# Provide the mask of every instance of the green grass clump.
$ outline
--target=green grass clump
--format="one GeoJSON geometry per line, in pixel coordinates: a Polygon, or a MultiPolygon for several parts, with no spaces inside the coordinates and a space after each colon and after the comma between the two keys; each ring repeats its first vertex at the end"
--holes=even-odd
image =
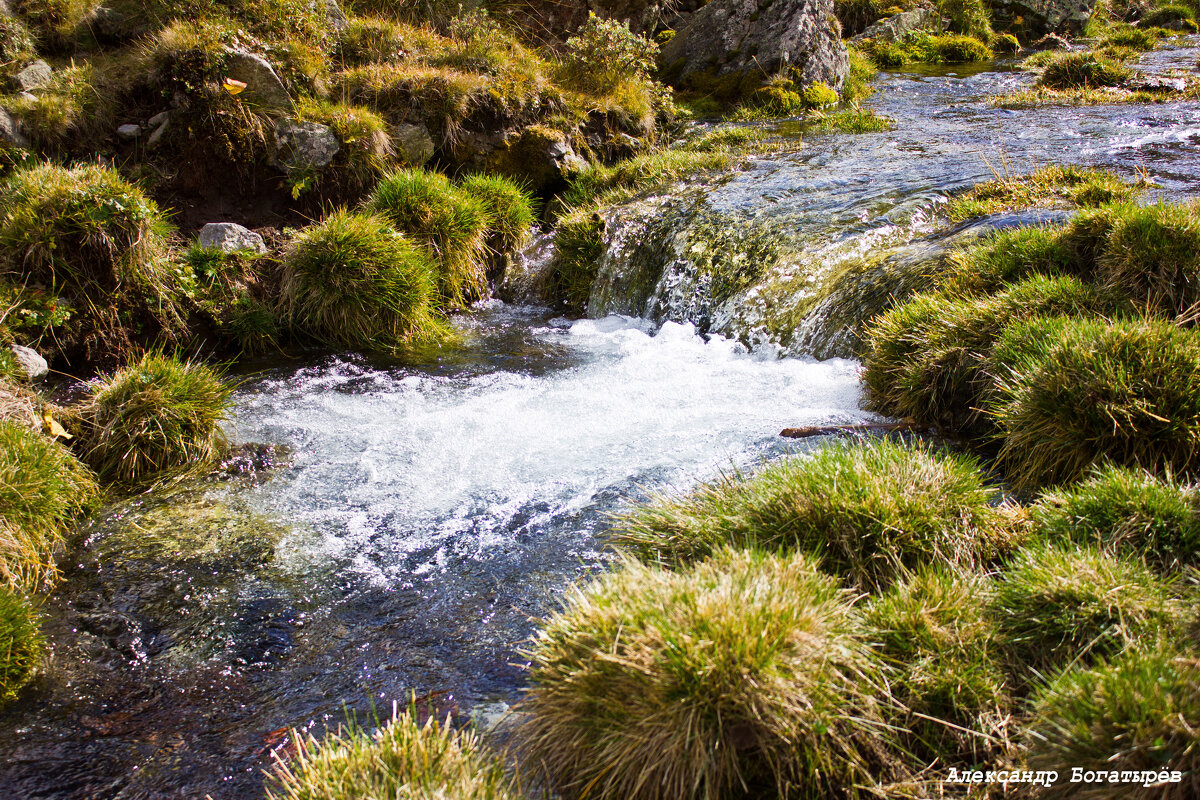
{"type": "Polygon", "coordinates": [[[36,43],[28,29],[20,20],[13,16],[0,14],[0,76],[7,76],[15,74],[34,56],[36,43]]]}
{"type": "Polygon", "coordinates": [[[1042,496],[1031,512],[1036,528],[1049,536],[1101,547],[1109,554],[1120,557],[1133,556],[1145,559],[1167,573],[1200,563],[1200,495],[1194,486],[1184,486],[1168,478],[1157,477],[1142,470],[1106,466],[1097,470],[1082,482],[1042,496]]]}
{"type": "Polygon", "coordinates": [[[1113,87],[1122,85],[1131,75],[1129,70],[1111,62],[1103,60],[1089,52],[1061,52],[1047,61],[1036,83],[1038,87],[1061,90],[1068,89],[1113,87]]]}
{"type": "Polygon", "coordinates": [[[1054,203],[1063,203],[1082,208],[1094,208],[1106,204],[1133,200],[1145,187],[1140,183],[1127,183],[1113,173],[1070,165],[1055,165],[1038,169],[1027,175],[998,177],[994,180],[978,184],[964,194],[952,199],[947,208],[951,221],[959,221],[972,217],[1054,203]]]}
{"type": "Polygon", "coordinates": [[[1038,543],[1020,550],[1003,571],[995,587],[994,613],[1018,676],[1031,669],[1043,673],[1069,664],[1094,660],[1156,637],[1170,626],[1177,613],[1167,586],[1140,562],[1106,555],[1098,549],[1067,543],[1038,543]]]}
{"type": "Polygon", "coordinates": [[[159,352],[147,352],[134,362],[93,382],[82,412],[85,433],[81,440],[85,460],[105,482],[139,487],[211,462],[223,451],[226,441],[219,424],[228,411],[232,390],[215,369],[195,361],[187,361],[159,352]]]}
{"type": "Polygon", "coordinates": [[[1191,322],[1200,318],[1200,204],[1167,205],[1162,203],[1145,207],[1130,206],[1112,210],[1111,229],[1102,241],[1103,251],[1097,260],[1102,278],[1153,310],[1191,322]]]}
{"type": "Polygon", "coordinates": [[[582,207],[557,220],[555,234],[555,249],[550,268],[545,274],[539,287],[539,294],[544,302],[563,307],[575,313],[581,313],[586,309],[593,284],[598,273],[598,262],[603,252],[605,223],[596,207],[582,207]]]}
{"type": "Polygon", "coordinates": [[[1197,29],[1196,16],[1196,9],[1192,6],[1176,3],[1160,6],[1142,18],[1139,24],[1140,28],[1163,28],[1191,33],[1195,33],[1197,29]]]}
{"type": "Polygon", "coordinates": [[[838,132],[856,134],[893,131],[896,126],[896,121],[869,108],[853,108],[832,113],[824,112],[813,113],[809,118],[805,130],[812,132],[838,132]]]}
{"type": "Polygon", "coordinates": [[[97,493],[95,478],[73,455],[62,446],[24,428],[11,421],[0,421],[0,586],[19,591],[33,592],[48,587],[56,577],[55,554],[62,542],[62,531],[73,517],[92,503],[97,493]]]}
{"type": "MultiPolygon", "coordinates": [[[[337,137],[341,146],[332,163],[319,175],[301,176],[300,180],[308,179],[320,188],[320,184],[331,184],[335,196],[356,197],[373,188],[377,180],[387,172],[392,163],[392,147],[386,122],[374,111],[360,106],[338,104],[304,98],[298,104],[296,118],[301,121],[310,121],[329,126],[337,137]]],[[[332,194],[328,190],[322,193],[326,195],[332,194]]]]}
{"type": "Polygon", "coordinates": [[[982,484],[977,462],[970,457],[937,452],[921,447],[881,440],[858,444],[830,446],[808,457],[789,458],[768,465],[750,477],[731,476],[676,497],[662,496],[617,518],[612,531],[612,540],[647,561],[675,565],[693,562],[727,545],[776,551],[799,550],[819,554],[826,570],[868,590],[888,585],[900,569],[936,563],[956,567],[979,563],[995,554],[1004,541],[998,525],[1002,514],[990,505],[995,493],[982,484]]]}
{"type": "Polygon", "coordinates": [[[1136,51],[1146,51],[1153,50],[1158,44],[1162,35],[1157,31],[1151,29],[1139,28],[1128,25],[1119,25],[1106,32],[1100,43],[1100,48],[1129,48],[1136,51]]]}
{"type": "Polygon", "coordinates": [[[857,795],[855,787],[884,772],[871,756],[889,736],[879,721],[885,691],[846,592],[818,570],[814,558],[797,554],[782,556],[722,550],[711,559],[675,573],[629,561],[582,588],[569,589],[562,610],[547,621],[528,650],[530,688],[522,706],[526,764],[566,797],[623,800],[675,800],[742,796],[857,795]]]}
{"type": "Polygon", "coordinates": [[[274,772],[268,777],[267,800],[356,800],[360,798],[433,798],[440,800],[515,800],[518,796],[505,775],[501,762],[488,756],[478,736],[471,731],[455,731],[447,721],[440,723],[431,716],[421,725],[414,710],[409,708],[371,734],[354,725],[320,739],[295,734],[299,753],[294,760],[278,760],[274,772]]]}
{"type": "Polygon", "coordinates": [[[894,587],[869,602],[865,617],[879,644],[879,652],[895,668],[890,687],[906,711],[899,726],[909,734],[908,746],[928,758],[957,756],[977,763],[1003,725],[1009,705],[996,623],[991,616],[992,581],[979,573],[925,567],[901,579],[894,587]]]}
{"type": "Polygon", "coordinates": [[[40,619],[37,613],[22,595],[0,585],[0,707],[16,698],[19,691],[31,678],[41,659],[44,649],[44,640],[40,630],[40,619]]]}
{"type": "Polygon", "coordinates": [[[991,46],[995,52],[1008,55],[1017,54],[1021,48],[1020,42],[1015,35],[1005,33],[996,37],[991,46]]]}
{"type": "Polygon", "coordinates": [[[1109,775],[1133,770],[1143,774],[1137,782],[1109,782],[1074,784],[1063,780],[1038,792],[1047,798],[1077,797],[1081,786],[1087,786],[1088,796],[1106,800],[1181,800],[1194,796],[1200,787],[1200,665],[1196,655],[1161,646],[1127,651],[1088,670],[1067,671],[1043,688],[1035,697],[1032,720],[1027,724],[1024,740],[1029,768],[1062,770],[1064,764],[1109,775]],[[1169,779],[1160,783],[1164,769],[1169,779]]]}
{"type": "Polygon", "coordinates": [[[1110,306],[1095,289],[1072,277],[1046,277],[1038,275],[1025,279],[996,294],[981,296],[960,296],[939,292],[917,295],[874,319],[866,331],[863,380],[868,394],[868,405],[876,411],[954,430],[978,432],[988,429],[991,420],[983,413],[995,390],[988,360],[994,344],[1007,325],[1042,315],[1075,315],[1108,311],[1110,306]]]}
{"type": "Polygon", "coordinates": [[[459,188],[467,194],[481,201],[489,212],[488,246],[493,253],[500,256],[514,252],[530,240],[536,219],[533,199],[527,191],[511,179],[497,174],[473,174],[459,181],[459,188]]]}
{"type": "Polygon", "coordinates": [[[392,173],[380,181],[367,207],[386,218],[399,230],[427,247],[438,261],[438,287],[444,302],[450,307],[465,307],[484,296],[487,291],[485,254],[489,229],[493,222],[491,213],[484,201],[455,186],[443,174],[422,170],[403,169],[392,173]]]}
{"type": "Polygon", "coordinates": [[[428,252],[391,228],[383,217],[340,210],[300,234],[283,265],[281,281],[281,306],[295,327],[324,342],[357,348],[392,350],[407,342],[440,338],[444,324],[438,311],[436,267],[428,252]]]}
{"type": "Polygon", "coordinates": [[[998,379],[999,392],[993,413],[1004,439],[997,459],[1015,486],[1029,488],[1075,480],[1106,459],[1119,465],[1189,476],[1200,464],[1200,335],[1159,320],[1113,322],[1054,318],[1010,325],[993,352],[993,373],[998,379]]]}
{"type": "Polygon", "coordinates": [[[936,34],[925,31],[909,32],[901,41],[864,40],[863,49],[880,68],[896,68],[911,63],[953,64],[991,61],[995,54],[984,42],[974,36],[953,34],[936,34]]]}

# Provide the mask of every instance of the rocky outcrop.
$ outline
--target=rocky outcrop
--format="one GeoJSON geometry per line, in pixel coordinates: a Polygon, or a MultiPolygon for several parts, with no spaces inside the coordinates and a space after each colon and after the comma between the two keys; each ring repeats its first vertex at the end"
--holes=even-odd
{"type": "Polygon", "coordinates": [[[793,79],[805,86],[820,81],[840,89],[849,70],[848,54],[841,38],[832,0],[714,0],[697,11],[662,50],[662,58],[671,79],[678,82],[695,73],[711,72],[718,76],[751,71],[767,75],[790,69],[793,79]]]}
{"type": "Polygon", "coordinates": [[[1014,27],[1024,34],[1021,38],[1029,42],[1046,34],[1052,33],[1071,38],[1081,35],[1094,10],[1097,0],[990,0],[989,4],[1000,29],[1014,27]]]}
{"type": "Polygon", "coordinates": [[[923,30],[941,31],[942,17],[933,7],[919,7],[873,23],[859,35],[852,37],[850,41],[857,42],[867,39],[886,41],[898,41],[904,38],[908,33],[923,30]]]}
{"type": "Polygon", "coordinates": [[[247,85],[239,97],[245,101],[269,109],[292,109],[293,102],[284,85],[271,65],[267,60],[258,55],[241,51],[234,51],[229,55],[226,77],[247,85]]]}
{"type": "Polygon", "coordinates": [[[220,223],[209,223],[203,226],[199,234],[198,241],[201,248],[208,250],[218,250],[224,252],[249,251],[257,253],[267,253],[267,248],[262,236],[241,225],[234,223],[224,222],[220,223]]]}
{"type": "Polygon", "coordinates": [[[547,195],[564,188],[568,180],[587,166],[587,162],[575,152],[565,134],[557,130],[535,124],[519,132],[511,132],[482,162],[486,170],[499,172],[519,179],[537,195],[547,195]]]}

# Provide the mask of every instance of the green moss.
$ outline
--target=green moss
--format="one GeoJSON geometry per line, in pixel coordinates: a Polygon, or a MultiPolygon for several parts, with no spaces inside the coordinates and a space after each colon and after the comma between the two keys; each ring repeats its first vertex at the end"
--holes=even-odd
{"type": "Polygon", "coordinates": [[[989,505],[993,493],[982,485],[975,460],[884,440],[864,444],[827,447],[810,457],[786,459],[769,465],[748,478],[736,475],[702,486],[688,495],[660,497],[619,517],[613,525],[612,540],[649,561],[676,564],[693,562],[726,545],[781,550],[798,549],[820,555],[824,568],[850,582],[871,590],[889,584],[901,568],[937,563],[957,567],[978,563],[994,554],[1004,538],[997,530],[998,513],[989,505]]]}
{"type": "Polygon", "coordinates": [[[1095,471],[1080,483],[1042,496],[1031,512],[1036,528],[1048,536],[1100,547],[1113,556],[1144,558],[1163,571],[1170,572],[1200,562],[1200,495],[1193,486],[1183,485],[1169,478],[1157,477],[1142,470],[1105,466],[1095,471]]]}
{"type": "Polygon", "coordinates": [[[81,411],[84,429],[81,445],[84,459],[104,481],[139,488],[209,464],[222,453],[227,443],[219,424],[228,411],[232,389],[224,383],[218,371],[197,361],[186,361],[157,352],[149,352],[126,367],[98,378],[89,388],[88,397],[81,411]]]}
{"type": "Polygon", "coordinates": [[[997,36],[991,44],[995,52],[1009,55],[1018,53],[1021,48],[1020,43],[1016,36],[1006,33],[997,36]]]}
{"type": "Polygon", "coordinates": [[[94,476],[63,446],[22,428],[13,421],[0,421],[0,587],[18,591],[33,592],[51,586],[56,576],[55,557],[63,541],[63,531],[71,519],[95,500],[97,489],[94,476]]]}
{"type": "Polygon", "coordinates": [[[1025,487],[1056,484],[1076,479],[1106,458],[1116,464],[1186,475],[1197,469],[1200,437],[1200,336],[1159,320],[1108,322],[1057,318],[1009,326],[993,354],[992,372],[999,378],[999,392],[993,413],[1004,439],[997,459],[1015,485],[1025,487]]]}
{"type": "Polygon", "coordinates": [[[518,797],[499,760],[488,755],[479,737],[474,732],[453,730],[448,720],[440,723],[431,715],[421,724],[414,706],[371,733],[351,724],[319,741],[310,736],[298,739],[298,755],[293,761],[279,761],[268,780],[266,796],[270,800],[355,800],[367,797],[435,797],[441,800],[514,800],[518,797]]]}
{"type": "Polygon", "coordinates": [[[338,345],[390,351],[407,342],[441,338],[444,331],[436,300],[437,288],[436,265],[427,250],[394,231],[383,217],[337,210],[320,223],[301,232],[283,266],[281,285],[281,306],[294,327],[319,340],[338,345]]]}
{"type": "Polygon", "coordinates": [[[397,170],[379,182],[368,204],[368,208],[389,220],[397,229],[428,248],[438,263],[438,287],[444,303],[452,307],[464,307],[484,296],[487,290],[485,257],[487,238],[492,216],[485,202],[455,186],[442,174],[422,170],[397,170]]]}
{"type": "Polygon", "coordinates": [[[979,184],[951,201],[947,210],[951,221],[960,221],[971,217],[1051,204],[1065,204],[1078,207],[1095,207],[1116,202],[1126,202],[1133,199],[1145,189],[1143,182],[1127,183],[1113,173],[1070,165],[1065,166],[1055,165],[1040,168],[1027,175],[998,177],[994,180],[979,184]]]}
{"type": "Polygon", "coordinates": [[[28,683],[41,660],[46,645],[40,630],[40,616],[24,597],[0,585],[0,707],[16,697],[21,688],[28,683]]]}
{"type": "Polygon", "coordinates": [[[523,704],[522,738],[528,762],[538,764],[549,783],[565,795],[628,800],[784,795],[799,785],[816,794],[838,791],[855,798],[854,786],[871,782],[872,752],[890,734],[879,722],[886,692],[851,607],[851,598],[817,570],[815,560],[802,555],[780,556],[721,551],[713,559],[675,573],[627,562],[583,588],[568,590],[562,610],[547,621],[528,651],[530,688],[523,704]]]}

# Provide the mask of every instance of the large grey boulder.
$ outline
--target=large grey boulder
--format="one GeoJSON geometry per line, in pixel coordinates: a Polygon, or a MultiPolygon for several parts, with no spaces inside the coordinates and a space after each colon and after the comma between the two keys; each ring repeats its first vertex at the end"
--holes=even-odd
{"type": "Polygon", "coordinates": [[[241,51],[234,51],[229,54],[226,77],[247,84],[245,89],[238,97],[255,105],[271,109],[291,110],[293,102],[284,85],[268,61],[258,55],[241,51]]]}
{"type": "Polygon", "coordinates": [[[201,248],[208,250],[218,250],[223,252],[250,251],[257,253],[266,253],[267,249],[262,236],[236,223],[221,222],[223,223],[209,223],[203,226],[199,234],[198,241],[201,248]]]}
{"type": "Polygon", "coordinates": [[[28,379],[32,380],[49,373],[47,360],[31,348],[16,344],[10,344],[9,348],[15,360],[28,379]]]}
{"type": "Polygon", "coordinates": [[[867,39],[886,41],[899,41],[911,32],[922,30],[940,31],[942,24],[941,14],[931,7],[919,7],[873,23],[859,35],[852,37],[851,42],[857,42],[867,39]]]}
{"type": "Polygon", "coordinates": [[[1020,20],[1021,27],[1026,31],[1026,38],[1033,39],[1039,36],[1052,33],[1071,38],[1081,35],[1095,8],[1096,0],[990,0],[989,4],[998,20],[1020,20]]]}
{"type": "Polygon", "coordinates": [[[287,173],[300,172],[317,172],[328,166],[340,149],[340,143],[336,135],[329,126],[313,122],[301,122],[291,119],[281,119],[276,123],[275,134],[276,151],[275,160],[276,164],[287,173]]]}
{"type": "Polygon", "coordinates": [[[718,75],[751,70],[768,75],[790,68],[796,81],[806,86],[818,81],[840,89],[849,70],[849,59],[834,12],[833,0],[777,0],[765,3],[761,0],[713,0],[693,14],[690,19],[662,49],[662,58],[673,81],[679,81],[694,73],[712,70],[718,75]]]}

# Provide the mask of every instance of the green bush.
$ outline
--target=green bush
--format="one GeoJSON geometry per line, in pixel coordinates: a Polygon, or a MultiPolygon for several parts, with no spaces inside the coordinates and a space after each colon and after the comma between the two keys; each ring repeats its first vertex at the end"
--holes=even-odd
{"type": "Polygon", "coordinates": [[[890,687],[905,710],[897,726],[908,734],[907,747],[926,758],[968,758],[976,764],[989,749],[989,740],[1000,733],[1009,709],[996,622],[991,618],[992,581],[978,573],[926,567],[904,577],[887,592],[871,600],[865,615],[881,654],[894,668],[890,687]]]}
{"type": "Polygon", "coordinates": [[[0,707],[15,698],[20,690],[30,679],[41,659],[44,649],[44,642],[40,629],[40,617],[24,597],[0,585],[0,707]]]}
{"type": "Polygon", "coordinates": [[[1146,641],[1154,641],[1174,621],[1176,613],[1168,587],[1143,565],[1135,561],[1106,555],[1097,549],[1068,543],[1037,543],[1019,551],[1002,572],[996,586],[993,610],[1019,676],[1031,669],[1041,673],[1078,662],[1088,662],[1146,641]]]}
{"type": "Polygon", "coordinates": [[[1103,249],[1097,260],[1101,278],[1154,311],[1191,320],[1200,315],[1200,204],[1170,205],[1161,204],[1146,207],[1128,206],[1112,210],[1111,229],[1104,241],[1103,249]]]}
{"type": "Polygon", "coordinates": [[[675,573],[628,561],[584,587],[568,590],[563,610],[547,621],[528,651],[530,688],[522,707],[526,762],[567,798],[670,800],[747,796],[791,796],[801,788],[812,796],[859,793],[855,788],[883,772],[871,759],[889,733],[878,722],[885,692],[847,595],[818,570],[812,558],[722,551],[712,559],[675,573]]]}
{"type": "Polygon", "coordinates": [[[81,438],[84,457],[104,482],[140,487],[209,463],[223,452],[226,441],[219,424],[228,411],[232,390],[214,369],[196,361],[186,361],[158,352],[147,352],[134,362],[110,374],[100,376],[91,385],[82,413],[85,435],[81,438]]]}
{"type": "Polygon", "coordinates": [[[1077,479],[1092,466],[1107,459],[1118,465],[1189,476],[1200,463],[1200,335],[1158,320],[1105,322],[1057,318],[1010,325],[993,352],[992,374],[998,377],[999,392],[992,412],[1004,439],[997,459],[1015,485],[1024,488],[1056,484],[1077,479]]]}
{"type": "Polygon", "coordinates": [[[394,172],[379,182],[370,200],[369,209],[388,219],[397,229],[428,247],[438,262],[438,288],[445,303],[452,307],[464,307],[484,296],[487,290],[485,253],[488,231],[493,222],[489,210],[483,201],[454,186],[444,175],[430,171],[405,169],[394,172]]]}
{"type": "Polygon", "coordinates": [[[509,254],[523,246],[530,240],[536,219],[533,200],[528,192],[511,179],[497,174],[474,174],[460,180],[459,188],[468,195],[481,201],[489,212],[488,239],[489,248],[497,255],[509,254]]]}
{"type": "Polygon", "coordinates": [[[1105,61],[1088,52],[1062,52],[1049,59],[1036,83],[1039,86],[1052,89],[1069,89],[1110,87],[1122,85],[1131,75],[1129,70],[1111,62],[1105,61]]]}
{"type": "Polygon", "coordinates": [[[731,476],[678,497],[660,497],[621,516],[614,523],[612,539],[648,561],[677,565],[700,559],[726,545],[784,551],[794,549],[819,554],[826,570],[868,590],[888,585],[900,569],[932,564],[960,567],[979,563],[994,555],[1003,542],[998,526],[1002,514],[990,505],[995,493],[983,486],[977,462],[970,457],[936,452],[922,447],[882,440],[850,445],[829,446],[808,457],[789,458],[767,465],[751,477],[731,476]]]}
{"type": "Polygon", "coordinates": [[[1084,785],[1088,796],[1106,800],[1181,800],[1195,796],[1200,771],[1200,663],[1194,655],[1163,647],[1129,650],[1088,670],[1071,670],[1060,676],[1039,692],[1024,737],[1029,768],[1063,770],[1064,765],[1108,776],[1133,770],[1141,773],[1137,782],[1102,781],[1089,784],[1072,783],[1060,777],[1059,782],[1038,792],[1046,798],[1077,797],[1084,785]],[[1169,776],[1165,782],[1161,776],[1164,769],[1169,776]]]}
{"type": "Polygon", "coordinates": [[[1081,483],[1044,495],[1032,509],[1032,517],[1037,527],[1049,536],[1101,547],[1112,556],[1145,558],[1166,572],[1200,564],[1200,494],[1194,486],[1183,486],[1168,478],[1160,478],[1142,470],[1105,466],[1097,470],[1081,483]]]}
{"type": "Polygon", "coordinates": [[[580,81],[599,90],[609,90],[627,80],[647,80],[655,68],[658,51],[657,44],[631,31],[626,22],[602,19],[589,11],[589,18],[572,37],[567,39],[565,49],[567,63],[580,81]]]}
{"type": "Polygon", "coordinates": [[[502,764],[486,754],[478,735],[468,731],[456,732],[447,721],[441,724],[431,716],[421,725],[414,709],[408,709],[371,734],[354,725],[326,736],[321,741],[297,735],[298,756],[290,761],[280,759],[268,780],[266,796],[269,800],[358,800],[362,798],[436,798],[440,800],[515,800],[518,796],[505,776],[502,764]]]}
{"type": "Polygon", "coordinates": [[[437,306],[436,266],[426,251],[392,229],[382,217],[339,210],[320,223],[302,231],[283,265],[281,281],[281,306],[295,327],[327,343],[366,349],[394,350],[405,342],[438,339],[445,331],[437,306]]]}
{"type": "Polygon", "coordinates": [[[56,577],[55,554],[63,540],[63,530],[71,519],[95,500],[97,489],[94,476],[65,448],[10,421],[0,421],[0,586],[19,591],[33,592],[48,587],[56,577]]]}

